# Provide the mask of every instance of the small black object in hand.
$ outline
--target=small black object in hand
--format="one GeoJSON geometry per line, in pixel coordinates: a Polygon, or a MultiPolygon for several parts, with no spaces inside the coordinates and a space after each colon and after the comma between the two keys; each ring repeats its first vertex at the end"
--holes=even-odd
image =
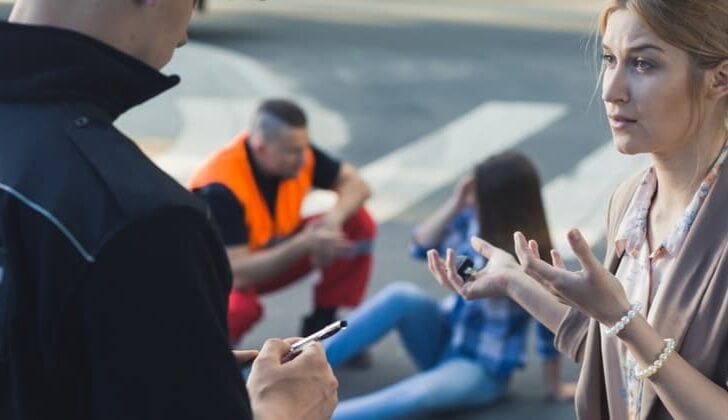
{"type": "Polygon", "coordinates": [[[456,256],[455,266],[456,265],[457,274],[461,276],[464,281],[470,281],[475,273],[474,267],[474,263],[472,259],[464,255],[456,256]]]}

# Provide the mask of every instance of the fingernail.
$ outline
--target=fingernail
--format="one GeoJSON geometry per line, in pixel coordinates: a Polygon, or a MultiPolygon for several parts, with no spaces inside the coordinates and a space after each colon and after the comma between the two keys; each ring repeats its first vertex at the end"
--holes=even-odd
{"type": "Polygon", "coordinates": [[[579,241],[581,238],[581,236],[578,230],[574,229],[569,232],[569,239],[573,241],[579,241]]]}

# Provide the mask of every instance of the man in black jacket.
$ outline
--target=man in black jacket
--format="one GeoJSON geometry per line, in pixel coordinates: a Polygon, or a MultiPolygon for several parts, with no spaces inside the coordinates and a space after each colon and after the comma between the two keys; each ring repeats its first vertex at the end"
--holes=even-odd
{"type": "Polygon", "coordinates": [[[167,77],[156,71],[168,62],[175,47],[183,44],[195,0],[17,0],[9,23],[0,23],[0,173],[0,418],[4,420],[29,419],[226,419],[267,418],[328,418],[336,402],[337,383],[319,345],[311,346],[291,362],[281,364],[281,357],[291,348],[288,341],[268,340],[254,362],[246,390],[227,340],[226,305],[232,278],[225,251],[202,205],[152,163],[111,124],[121,113],[179,83],[176,76],[167,77]]]}

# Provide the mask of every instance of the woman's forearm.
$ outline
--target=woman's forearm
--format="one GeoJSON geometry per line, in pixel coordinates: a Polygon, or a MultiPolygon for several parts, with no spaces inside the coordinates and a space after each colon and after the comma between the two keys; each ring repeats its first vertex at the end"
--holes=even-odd
{"type": "MultiPolygon", "coordinates": [[[[675,418],[698,419],[725,419],[728,414],[728,391],[717,385],[693,367],[675,351],[669,355],[665,363],[653,376],[646,380],[651,381],[656,393],[671,415],[675,418]]],[[[644,368],[652,364],[659,356],[665,347],[664,339],[669,337],[661,337],[655,329],[642,317],[638,316],[629,323],[619,336],[642,367],[644,368]]]]}
{"type": "Polygon", "coordinates": [[[570,307],[559,302],[556,298],[533,279],[524,274],[521,278],[516,281],[510,281],[507,288],[508,292],[508,296],[522,307],[552,332],[556,333],[559,326],[562,320],[568,311],[570,307]]]}

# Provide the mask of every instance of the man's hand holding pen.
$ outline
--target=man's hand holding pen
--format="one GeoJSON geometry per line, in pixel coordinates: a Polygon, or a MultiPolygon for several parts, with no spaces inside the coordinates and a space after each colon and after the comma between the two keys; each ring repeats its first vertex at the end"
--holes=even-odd
{"type": "Polygon", "coordinates": [[[291,350],[291,345],[299,339],[268,339],[254,360],[246,385],[255,419],[329,419],[338,401],[338,382],[327,360],[323,347],[317,342],[308,345],[292,360],[284,362],[284,358],[291,350]],[[297,412],[286,412],[290,407],[295,407],[297,412]]]}
{"type": "Polygon", "coordinates": [[[346,321],[336,321],[306,338],[272,339],[267,340],[260,351],[254,350],[233,350],[238,365],[252,365],[247,386],[255,419],[298,418],[303,419],[329,419],[338,401],[338,383],[328,362],[320,341],[332,335],[346,327],[346,321]],[[297,407],[297,413],[286,412],[287,407],[297,407]]]}

